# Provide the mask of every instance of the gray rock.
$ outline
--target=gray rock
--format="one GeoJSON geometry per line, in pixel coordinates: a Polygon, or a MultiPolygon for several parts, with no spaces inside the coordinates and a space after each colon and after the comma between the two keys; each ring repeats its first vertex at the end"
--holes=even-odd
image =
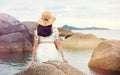
{"type": "Polygon", "coordinates": [[[0,13],[0,28],[6,27],[19,24],[20,22],[21,24],[21,22],[17,20],[17,19],[12,16],[11,16],[8,14],[4,13],[0,13]]]}
{"type": "Polygon", "coordinates": [[[29,33],[27,27],[19,21],[13,17],[7,14],[1,14],[0,12],[0,52],[8,52],[23,51],[28,51],[32,50],[32,44],[30,38],[31,38],[29,33]]]}
{"type": "Polygon", "coordinates": [[[39,24],[35,22],[27,21],[22,23],[27,27],[27,28],[29,32],[29,33],[33,35],[33,31],[36,29],[39,24]]]}
{"type": "Polygon", "coordinates": [[[34,31],[37,27],[39,24],[35,22],[30,21],[26,21],[22,23],[27,27],[27,28],[29,32],[31,38],[30,39],[33,44],[34,38],[34,31]]]}
{"type": "Polygon", "coordinates": [[[4,35],[0,36],[0,53],[1,51],[4,52],[11,52],[12,49],[12,52],[17,51],[30,51],[32,49],[32,45],[30,41],[29,40],[30,37],[27,37],[29,36],[24,33],[18,32],[13,32],[15,33],[11,33],[4,35]],[[5,51],[2,51],[3,50],[5,51]]]}

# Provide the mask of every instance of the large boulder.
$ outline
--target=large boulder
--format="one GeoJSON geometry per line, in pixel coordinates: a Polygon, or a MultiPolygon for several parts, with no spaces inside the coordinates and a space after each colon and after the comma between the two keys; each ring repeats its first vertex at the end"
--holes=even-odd
{"type": "Polygon", "coordinates": [[[98,47],[96,46],[104,40],[101,39],[96,37],[95,35],[89,34],[75,33],[75,34],[69,37],[63,41],[62,42],[63,48],[70,49],[76,49],[80,50],[87,49],[95,49],[93,48],[98,47]]]}
{"type": "Polygon", "coordinates": [[[30,41],[30,37],[28,32],[25,26],[23,25],[16,25],[14,26],[7,27],[3,28],[0,28],[0,52],[7,52],[22,51],[28,51],[32,50],[32,45],[30,41]]]}
{"type": "Polygon", "coordinates": [[[71,65],[56,61],[47,61],[49,62],[42,63],[38,63],[34,64],[29,68],[28,68],[25,70],[17,73],[14,75],[87,75],[85,74],[82,72],[81,72],[77,69],[71,66],[71,65]]]}
{"type": "Polygon", "coordinates": [[[31,38],[30,39],[33,44],[34,41],[34,30],[36,30],[36,29],[39,24],[37,22],[31,21],[27,21],[23,22],[23,23],[27,28],[29,32],[31,38]]]}
{"type": "Polygon", "coordinates": [[[31,21],[27,21],[23,22],[23,23],[27,28],[30,34],[33,35],[34,35],[33,31],[36,29],[39,24],[37,22],[31,21]]]}
{"type": "Polygon", "coordinates": [[[20,21],[19,21],[15,18],[11,16],[8,14],[4,13],[0,13],[0,28],[11,26],[16,25],[20,23],[20,21]]]}
{"type": "Polygon", "coordinates": [[[89,67],[99,69],[107,70],[116,71],[120,71],[120,41],[105,41],[101,43],[95,48],[95,49],[93,53],[90,61],[89,62],[89,67]]]}
{"type": "Polygon", "coordinates": [[[7,14],[0,14],[0,52],[16,52],[20,51],[18,52],[24,51],[28,51],[32,50],[32,45],[30,41],[30,36],[28,31],[25,25],[23,24],[19,21],[13,17],[7,14]]]}

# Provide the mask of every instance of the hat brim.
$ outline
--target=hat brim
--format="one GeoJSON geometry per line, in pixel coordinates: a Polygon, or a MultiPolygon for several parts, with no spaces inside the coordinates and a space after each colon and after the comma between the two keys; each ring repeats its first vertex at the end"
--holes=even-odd
{"type": "Polygon", "coordinates": [[[45,21],[45,20],[41,18],[38,20],[38,24],[45,26],[48,26],[54,23],[56,18],[54,16],[50,16],[52,17],[47,21],[45,21]]]}

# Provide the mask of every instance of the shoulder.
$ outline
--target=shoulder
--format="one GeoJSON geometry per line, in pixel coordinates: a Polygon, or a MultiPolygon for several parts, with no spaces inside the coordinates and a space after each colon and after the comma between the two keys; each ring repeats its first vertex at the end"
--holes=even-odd
{"type": "Polygon", "coordinates": [[[54,30],[58,30],[58,27],[54,27],[56,26],[52,27],[53,29],[54,30]]]}
{"type": "Polygon", "coordinates": [[[52,27],[53,32],[58,32],[58,27],[52,27]]]}
{"type": "Polygon", "coordinates": [[[36,36],[37,34],[37,29],[33,30],[33,32],[36,36]]]}

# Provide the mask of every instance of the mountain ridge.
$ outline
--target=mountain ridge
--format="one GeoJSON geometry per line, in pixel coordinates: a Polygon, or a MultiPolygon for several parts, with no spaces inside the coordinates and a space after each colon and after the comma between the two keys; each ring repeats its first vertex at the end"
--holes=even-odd
{"type": "Polygon", "coordinates": [[[80,28],[68,25],[65,25],[60,28],[63,28],[71,30],[111,30],[107,28],[94,27],[90,27],[80,28]]]}

